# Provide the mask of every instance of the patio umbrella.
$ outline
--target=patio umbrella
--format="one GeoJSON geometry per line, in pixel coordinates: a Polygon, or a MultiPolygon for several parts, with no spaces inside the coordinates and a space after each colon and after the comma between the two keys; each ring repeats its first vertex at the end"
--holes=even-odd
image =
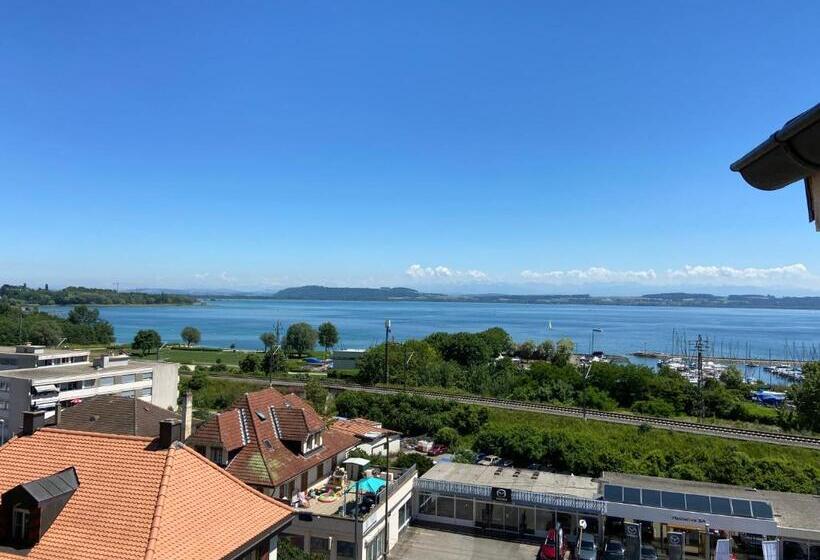
{"type": "Polygon", "coordinates": [[[387,484],[383,479],[374,477],[367,477],[351,484],[348,489],[348,492],[356,491],[357,487],[360,493],[377,493],[387,484]]]}

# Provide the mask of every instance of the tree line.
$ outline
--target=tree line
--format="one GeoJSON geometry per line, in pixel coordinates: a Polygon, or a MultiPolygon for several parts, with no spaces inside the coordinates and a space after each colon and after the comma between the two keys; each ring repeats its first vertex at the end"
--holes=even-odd
{"type": "Polygon", "coordinates": [[[411,387],[442,388],[487,396],[607,410],[621,409],[648,415],[665,417],[700,414],[702,398],[704,412],[708,417],[781,426],[787,429],[803,429],[820,431],[820,388],[815,388],[812,364],[805,365],[806,381],[789,389],[796,408],[783,407],[777,409],[756,404],[750,400],[751,391],[759,386],[746,383],[737,368],[730,368],[717,379],[706,379],[702,391],[676,372],[663,368],[658,373],[645,366],[595,362],[587,372],[572,364],[573,342],[567,339],[537,343],[529,341],[516,345],[503,329],[497,327],[476,333],[435,333],[423,339],[388,343],[389,380],[385,378],[385,343],[369,348],[359,360],[359,370],[353,377],[362,384],[386,383],[411,387]]]}
{"type": "Polygon", "coordinates": [[[381,422],[386,427],[413,436],[425,434],[451,446],[457,461],[474,462],[476,452],[490,453],[511,459],[519,468],[537,462],[555,471],[597,477],[604,471],[610,471],[739,485],[773,490],[809,493],[820,493],[820,455],[817,451],[658,430],[652,428],[606,424],[598,422],[553,417],[521,412],[490,410],[484,407],[456,403],[410,394],[381,395],[348,391],[337,396],[335,403],[338,414],[349,417],[362,416],[381,422]]]}
{"type": "Polygon", "coordinates": [[[23,307],[6,302],[0,301],[0,344],[21,344],[27,342],[39,345],[54,346],[64,339],[66,344],[110,344],[114,342],[114,328],[108,321],[100,319],[98,310],[82,305],[75,306],[65,318],[37,311],[28,311],[23,307]]]}
{"type": "Polygon", "coordinates": [[[70,286],[62,289],[50,290],[47,283],[44,288],[30,288],[25,285],[13,285],[5,284],[0,287],[0,301],[18,304],[49,305],[145,305],[168,304],[194,304],[197,300],[190,296],[178,294],[152,294],[136,292],[121,292],[113,290],[70,286]]]}

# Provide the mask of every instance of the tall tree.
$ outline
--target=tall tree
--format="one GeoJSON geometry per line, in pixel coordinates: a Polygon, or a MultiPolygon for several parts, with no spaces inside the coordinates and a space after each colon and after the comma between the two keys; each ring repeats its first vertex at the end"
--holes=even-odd
{"type": "Polygon", "coordinates": [[[336,326],[330,322],[323,322],[318,328],[318,340],[320,345],[325,348],[325,353],[327,354],[329,349],[335,346],[339,340],[339,335],[336,326]]]}
{"type": "Polygon", "coordinates": [[[90,308],[85,305],[76,305],[69,313],[67,318],[70,323],[81,325],[92,325],[99,320],[99,310],[95,308],[90,308]]]}
{"type": "Polygon", "coordinates": [[[315,329],[309,323],[301,322],[289,326],[286,334],[285,345],[288,350],[300,356],[306,354],[313,349],[318,339],[318,335],[315,329]]]}
{"type": "Polygon", "coordinates": [[[201,339],[201,335],[200,331],[196,328],[192,326],[187,326],[182,329],[180,334],[181,338],[185,341],[187,346],[189,347],[193,344],[195,345],[199,343],[201,339]]]}
{"type": "Polygon", "coordinates": [[[311,377],[307,382],[305,386],[305,397],[311,404],[315,410],[321,414],[325,412],[328,390],[323,386],[319,382],[315,377],[311,377]]]}
{"type": "Polygon", "coordinates": [[[792,388],[795,410],[799,427],[803,429],[820,432],[820,362],[811,362],[803,365],[802,371],[804,376],[803,381],[792,388]]]}
{"type": "Polygon", "coordinates": [[[278,344],[278,338],[275,333],[271,332],[264,332],[259,337],[264,346],[265,351],[272,349],[278,344]]]}
{"type": "Polygon", "coordinates": [[[140,351],[142,356],[144,356],[154,348],[158,348],[161,344],[161,338],[158,332],[152,329],[148,329],[144,330],[141,330],[137,332],[132,343],[132,348],[140,351]]]}
{"type": "Polygon", "coordinates": [[[286,373],[288,369],[287,366],[287,360],[280,348],[276,350],[270,350],[266,352],[262,360],[262,368],[264,372],[268,374],[281,373],[286,373]]]}

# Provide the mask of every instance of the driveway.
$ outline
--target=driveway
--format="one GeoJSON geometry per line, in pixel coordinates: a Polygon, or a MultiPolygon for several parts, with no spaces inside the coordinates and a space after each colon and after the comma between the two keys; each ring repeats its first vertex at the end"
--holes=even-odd
{"type": "Polygon", "coordinates": [[[397,560],[445,560],[467,558],[482,560],[535,560],[538,549],[534,544],[500,540],[411,526],[401,536],[399,541],[390,553],[390,558],[397,560]]]}

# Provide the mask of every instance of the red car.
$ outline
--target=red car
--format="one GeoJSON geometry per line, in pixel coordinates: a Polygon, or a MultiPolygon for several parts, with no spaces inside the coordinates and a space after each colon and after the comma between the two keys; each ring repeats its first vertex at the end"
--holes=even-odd
{"type": "Polygon", "coordinates": [[[548,530],[546,539],[539,549],[538,560],[561,560],[565,547],[562,537],[563,536],[561,531],[554,528],[548,530]]]}
{"type": "Polygon", "coordinates": [[[447,446],[442,444],[434,444],[430,449],[428,453],[429,456],[438,456],[444,454],[447,450],[447,446]]]}

